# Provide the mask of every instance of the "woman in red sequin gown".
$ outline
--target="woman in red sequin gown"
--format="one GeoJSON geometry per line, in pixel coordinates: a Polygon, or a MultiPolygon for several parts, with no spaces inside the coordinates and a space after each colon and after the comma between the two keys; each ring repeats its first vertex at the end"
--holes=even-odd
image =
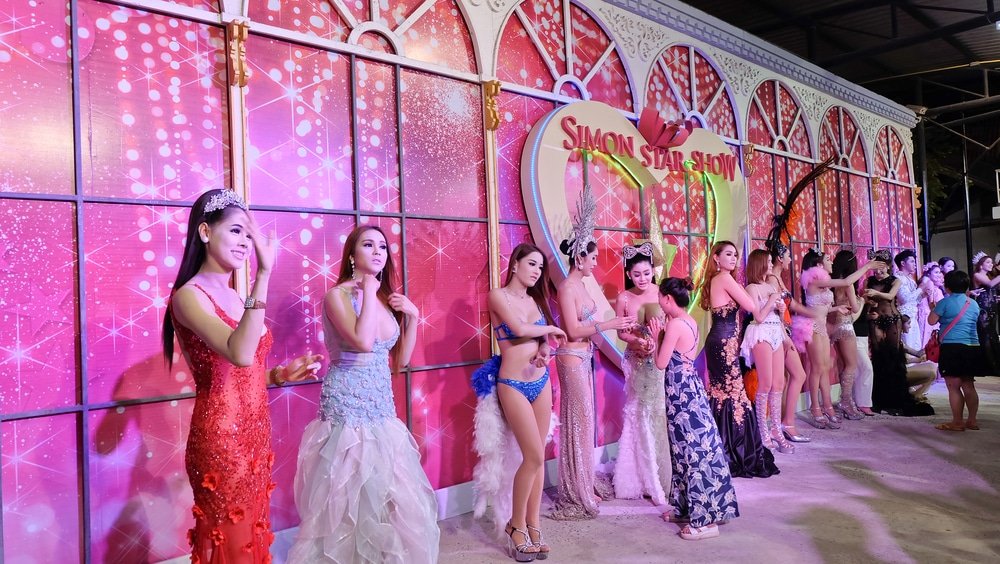
{"type": "Polygon", "coordinates": [[[211,190],[203,194],[192,207],[184,254],[164,321],[164,350],[167,362],[172,364],[175,332],[196,384],[196,395],[185,459],[186,468],[194,495],[194,526],[189,532],[193,563],[270,563],[269,547],[273,539],[269,517],[269,497],[275,485],[270,479],[274,456],[270,446],[271,429],[266,386],[270,383],[280,384],[316,375],[318,356],[305,354],[287,365],[267,371],[264,364],[273,339],[264,326],[264,308],[270,274],[274,263],[275,239],[262,237],[239,196],[229,190],[211,190]],[[257,257],[255,284],[249,298],[245,303],[230,285],[233,273],[244,265],[252,251],[257,257]]]}

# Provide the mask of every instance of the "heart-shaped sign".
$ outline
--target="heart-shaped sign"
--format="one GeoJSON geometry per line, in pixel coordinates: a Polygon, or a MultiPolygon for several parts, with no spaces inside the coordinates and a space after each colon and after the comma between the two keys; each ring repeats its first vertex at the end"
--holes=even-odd
{"type": "MultiPolygon", "coordinates": [[[[547,256],[555,283],[560,283],[569,273],[569,263],[559,250],[559,243],[571,233],[572,218],[567,197],[565,173],[571,154],[578,149],[602,153],[617,164],[642,188],[653,187],[669,174],[676,171],[697,176],[704,185],[715,216],[708,224],[715,227],[709,242],[730,239],[741,249],[746,236],[747,204],[745,183],[736,157],[720,137],[702,128],[694,128],[680,146],[665,148],[647,142],[632,123],[617,110],[603,103],[588,101],[567,105],[552,111],[536,123],[528,136],[521,160],[522,195],[534,240],[547,256]]],[[[598,307],[597,320],[614,318],[614,309],[595,278],[587,276],[583,283],[598,307]]],[[[595,342],[605,355],[620,366],[625,344],[611,331],[595,336],[595,342]]],[[[697,296],[693,296],[691,312],[704,330],[705,313],[696,307],[697,296]]],[[[667,209],[666,213],[686,214],[684,209],[667,209]]]]}

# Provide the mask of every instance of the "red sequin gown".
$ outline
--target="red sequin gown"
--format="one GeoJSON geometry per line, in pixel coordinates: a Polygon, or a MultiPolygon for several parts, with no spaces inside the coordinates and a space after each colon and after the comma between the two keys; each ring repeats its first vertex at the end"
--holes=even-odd
{"type": "MultiPolygon", "coordinates": [[[[266,388],[265,359],[272,345],[270,330],[261,338],[251,367],[237,367],[213,350],[199,337],[174,320],[178,341],[188,357],[196,387],[196,395],[185,459],[187,471],[194,495],[193,513],[196,525],[189,532],[193,564],[270,563],[269,547],[273,539],[269,517],[269,499],[275,485],[270,479],[274,455],[270,447],[271,426],[266,388]]],[[[218,317],[235,329],[238,324],[209,296],[218,317]]],[[[207,294],[201,287],[193,286],[207,294]]]]}

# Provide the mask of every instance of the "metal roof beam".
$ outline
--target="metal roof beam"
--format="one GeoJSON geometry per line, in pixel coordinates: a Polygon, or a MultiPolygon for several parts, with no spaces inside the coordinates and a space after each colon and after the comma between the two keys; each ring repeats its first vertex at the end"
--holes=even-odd
{"type": "Polygon", "coordinates": [[[857,50],[832,57],[826,60],[817,62],[819,66],[827,69],[845,64],[860,59],[898,50],[931,40],[938,39],[993,24],[1000,16],[1000,11],[994,11],[972,18],[971,18],[945,26],[920,34],[888,41],[882,44],[857,50]]]}
{"type": "MultiPolygon", "coordinates": [[[[922,7],[915,5],[907,0],[903,0],[898,6],[912,18],[929,30],[933,30],[937,29],[939,25],[922,10],[922,7]]],[[[943,40],[954,48],[969,62],[976,60],[976,55],[963,43],[953,35],[949,36],[945,36],[943,40]]]]}
{"type": "Polygon", "coordinates": [[[893,4],[893,0],[856,0],[846,3],[828,7],[802,14],[784,13],[779,15],[782,20],[746,29],[751,33],[758,36],[793,26],[807,28],[817,23],[816,20],[831,17],[840,16],[881,6],[893,4]]]}

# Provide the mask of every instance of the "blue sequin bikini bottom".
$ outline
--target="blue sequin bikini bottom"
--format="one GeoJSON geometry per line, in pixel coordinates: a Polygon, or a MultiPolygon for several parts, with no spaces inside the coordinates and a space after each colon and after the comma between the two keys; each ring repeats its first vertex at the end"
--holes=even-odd
{"type": "Polygon", "coordinates": [[[541,393],[549,379],[549,371],[547,367],[545,373],[537,380],[528,382],[524,381],[509,379],[497,379],[497,383],[506,385],[513,388],[521,393],[525,396],[529,403],[533,403],[541,393]]]}

